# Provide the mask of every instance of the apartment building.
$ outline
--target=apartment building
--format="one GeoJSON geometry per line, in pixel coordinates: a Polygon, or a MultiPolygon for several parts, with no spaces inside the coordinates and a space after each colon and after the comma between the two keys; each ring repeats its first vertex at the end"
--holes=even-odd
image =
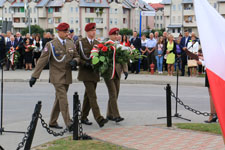
{"type": "MultiPolygon", "coordinates": [[[[179,36],[180,32],[182,35],[184,30],[188,30],[190,32],[194,32],[198,35],[196,20],[194,9],[193,0],[163,0],[162,3],[164,4],[164,8],[165,26],[167,31],[171,33],[176,37],[179,36]]],[[[225,17],[225,0],[208,0],[211,5],[223,16],[225,17]]]]}
{"type": "MultiPolygon", "coordinates": [[[[140,15],[141,11],[153,11],[155,10],[142,0],[78,0],[37,0],[33,1],[15,0],[0,0],[0,16],[1,20],[8,21],[12,21],[14,33],[23,29],[27,27],[26,20],[26,16],[29,14],[25,14],[25,4],[27,4],[31,10],[30,15],[31,21],[31,25],[37,24],[44,29],[52,29],[55,33],[55,29],[59,23],[64,22],[69,23],[71,28],[75,30],[75,34],[85,36],[84,28],[86,24],[92,22],[96,22],[97,29],[96,34],[97,37],[108,37],[108,32],[112,27],[125,28],[129,28],[135,30],[139,30],[140,19],[140,15]]],[[[148,17],[144,16],[142,19],[142,29],[146,29],[148,25],[148,17]]]]}
{"type": "Polygon", "coordinates": [[[164,5],[163,5],[159,3],[153,3],[148,5],[152,6],[151,7],[155,9],[156,15],[154,17],[154,29],[164,29],[165,27],[164,11],[164,5]]]}

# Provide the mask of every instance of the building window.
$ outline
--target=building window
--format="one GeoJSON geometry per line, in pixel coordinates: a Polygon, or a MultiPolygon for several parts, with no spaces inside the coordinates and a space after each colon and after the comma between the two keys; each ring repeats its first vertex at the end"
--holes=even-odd
{"type": "Polygon", "coordinates": [[[9,8],[8,12],[11,13],[11,8],[9,8]]]}
{"type": "Polygon", "coordinates": [[[100,0],[95,0],[95,3],[100,3],[102,1],[100,0]]]}
{"type": "Polygon", "coordinates": [[[52,18],[48,18],[48,23],[51,24],[53,23],[53,19],[52,18]]]}
{"type": "Polygon", "coordinates": [[[34,19],[34,23],[38,22],[37,21],[35,17],[34,19]]]}
{"type": "Polygon", "coordinates": [[[178,6],[179,11],[183,10],[182,9],[182,5],[180,3],[178,6]]]}
{"type": "Polygon", "coordinates": [[[163,18],[164,17],[160,16],[160,20],[163,20],[163,18]]]}
{"type": "Polygon", "coordinates": [[[61,8],[57,7],[55,8],[55,12],[61,12],[61,8]]]}
{"type": "Polygon", "coordinates": [[[176,5],[173,5],[172,9],[173,7],[173,11],[176,11],[176,5]]]}
{"type": "Polygon", "coordinates": [[[173,28],[172,31],[172,33],[175,33],[175,28],[173,28]]]}
{"type": "Polygon", "coordinates": [[[73,7],[71,7],[70,10],[71,14],[73,11],[73,7]]]}
{"type": "Polygon", "coordinates": [[[126,14],[126,11],[127,10],[123,9],[123,14],[126,14]]]}
{"type": "Polygon", "coordinates": [[[157,24],[157,29],[159,29],[159,24],[157,24]]]}
{"type": "Polygon", "coordinates": [[[115,12],[116,15],[118,13],[118,9],[116,7],[115,12]]]}
{"type": "Polygon", "coordinates": [[[11,21],[11,18],[9,18],[9,21],[11,21]]]}
{"type": "Polygon", "coordinates": [[[74,24],[72,23],[74,22],[72,16],[70,19],[70,24],[74,24]]]}
{"type": "Polygon", "coordinates": [[[79,11],[79,7],[76,7],[76,11],[78,14],[79,11]]]}
{"type": "Polygon", "coordinates": [[[56,24],[61,23],[61,18],[55,18],[55,22],[56,24]]]}
{"type": "Polygon", "coordinates": [[[113,14],[113,10],[114,9],[110,8],[110,14],[113,14]]]}
{"type": "Polygon", "coordinates": [[[178,28],[178,33],[180,33],[181,32],[181,28],[178,28]]]}
{"type": "Polygon", "coordinates": [[[80,23],[79,22],[79,18],[76,18],[76,24],[80,23]]]}
{"type": "Polygon", "coordinates": [[[123,24],[126,24],[126,18],[123,18],[123,24]]]}
{"type": "Polygon", "coordinates": [[[85,18],[85,22],[88,23],[94,22],[94,18],[85,18]]]}
{"type": "Polygon", "coordinates": [[[88,13],[95,13],[95,8],[85,8],[85,12],[88,13]]]}
{"type": "Polygon", "coordinates": [[[22,23],[25,23],[25,18],[23,16],[22,20],[22,23]]]}
{"type": "Polygon", "coordinates": [[[113,19],[111,17],[110,19],[110,23],[112,26],[113,22],[113,19]]]}
{"type": "Polygon", "coordinates": [[[76,34],[78,34],[78,28],[76,28],[76,34]]]}
{"type": "Polygon", "coordinates": [[[159,20],[159,16],[157,16],[157,20],[159,20]]]}
{"type": "Polygon", "coordinates": [[[217,7],[217,3],[214,3],[214,7],[216,10],[217,7]]]}
{"type": "Polygon", "coordinates": [[[34,13],[36,13],[36,8],[37,10],[36,6],[34,9],[34,13]]]}
{"type": "Polygon", "coordinates": [[[30,18],[30,22],[31,24],[33,20],[31,19],[33,18],[30,18]]]}
{"type": "Polygon", "coordinates": [[[188,21],[191,22],[192,22],[192,16],[188,16],[188,21]]]}
{"type": "Polygon", "coordinates": [[[48,13],[52,14],[53,12],[53,8],[48,8],[48,13]]]}
{"type": "Polygon", "coordinates": [[[7,13],[7,8],[5,8],[5,13],[7,13]]]}
{"type": "Polygon", "coordinates": [[[162,24],[160,24],[160,29],[162,29],[162,24]]]}
{"type": "Polygon", "coordinates": [[[189,33],[192,33],[192,28],[188,28],[189,33]]]}
{"type": "Polygon", "coordinates": [[[115,22],[114,22],[116,26],[117,24],[117,18],[115,18],[115,22]]]}
{"type": "Polygon", "coordinates": [[[95,23],[99,24],[103,24],[103,18],[95,18],[94,21],[95,23]]]}
{"type": "Polygon", "coordinates": [[[24,13],[25,12],[24,7],[20,7],[22,8],[18,8],[18,11],[24,13]]]}

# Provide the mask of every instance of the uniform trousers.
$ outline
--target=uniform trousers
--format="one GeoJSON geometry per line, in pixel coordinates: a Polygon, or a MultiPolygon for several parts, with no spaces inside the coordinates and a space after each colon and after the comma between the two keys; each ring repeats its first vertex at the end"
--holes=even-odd
{"type": "Polygon", "coordinates": [[[117,75],[113,78],[115,79],[105,79],[105,82],[108,90],[109,98],[108,102],[107,115],[108,117],[112,117],[115,118],[120,117],[119,110],[118,111],[118,106],[117,102],[120,88],[120,79],[117,75]]]}
{"type": "Polygon", "coordinates": [[[101,116],[99,107],[97,103],[97,99],[96,92],[97,82],[89,81],[84,81],[85,89],[84,99],[82,109],[82,115],[81,120],[86,120],[88,115],[89,115],[89,112],[91,108],[95,119],[98,122],[96,123],[100,123],[103,118],[104,120],[103,116],[101,116]]]}
{"type": "Polygon", "coordinates": [[[52,111],[50,120],[49,124],[52,125],[57,125],[57,121],[60,111],[62,115],[65,123],[67,127],[68,126],[72,125],[71,124],[71,122],[69,112],[68,102],[67,97],[67,93],[69,86],[68,84],[53,84],[55,88],[56,93],[55,94],[56,96],[54,104],[52,111]]]}

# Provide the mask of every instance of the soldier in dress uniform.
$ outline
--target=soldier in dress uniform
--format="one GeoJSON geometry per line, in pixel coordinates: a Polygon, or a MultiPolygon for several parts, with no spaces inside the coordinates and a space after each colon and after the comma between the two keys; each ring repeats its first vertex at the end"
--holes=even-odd
{"type": "Polygon", "coordinates": [[[69,33],[68,31],[69,27],[70,26],[66,23],[60,23],[57,28],[58,32],[58,37],[47,43],[44,49],[43,50],[41,55],[30,80],[30,84],[31,88],[35,83],[37,78],[38,79],[43,69],[49,61],[50,71],[50,80],[48,81],[54,85],[56,93],[55,98],[54,106],[53,107],[49,124],[49,127],[53,128],[62,129],[62,127],[58,125],[57,121],[60,111],[62,115],[66,125],[70,131],[72,130],[72,126],[70,117],[67,97],[67,93],[69,86],[72,82],[72,76],[71,67],[75,67],[79,62],[80,61],[79,56],[75,48],[73,41],[67,38],[69,33]]]}
{"type": "Polygon", "coordinates": [[[76,44],[77,51],[79,52],[80,56],[80,63],[78,76],[78,80],[83,81],[85,87],[85,91],[83,104],[82,109],[82,114],[81,121],[83,124],[90,125],[92,124],[88,119],[87,117],[89,114],[91,108],[95,119],[100,127],[101,127],[105,126],[103,125],[109,121],[103,117],[100,112],[99,105],[98,107],[97,101],[96,90],[97,84],[100,80],[99,73],[94,72],[94,71],[91,65],[91,60],[90,53],[94,45],[99,43],[98,41],[94,39],[96,34],[96,24],[94,23],[90,23],[85,26],[85,30],[87,34],[87,37],[77,41],[76,44]]]}
{"type": "MultiPolygon", "coordinates": [[[[108,89],[109,98],[108,102],[107,115],[107,119],[112,121],[119,122],[124,120],[125,119],[120,116],[117,102],[120,88],[120,83],[121,73],[124,72],[125,78],[126,80],[128,76],[128,68],[127,64],[120,64],[116,63],[115,70],[115,75],[113,79],[110,79],[104,78],[105,83],[108,89]]],[[[109,36],[110,40],[116,43],[116,41],[118,37],[119,33],[119,29],[117,28],[112,28],[109,32],[109,36]]]]}

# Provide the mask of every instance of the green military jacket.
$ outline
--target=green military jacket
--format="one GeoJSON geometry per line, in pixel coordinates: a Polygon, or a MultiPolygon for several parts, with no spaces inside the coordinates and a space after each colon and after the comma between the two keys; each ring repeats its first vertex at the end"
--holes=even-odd
{"type": "Polygon", "coordinates": [[[37,78],[39,78],[41,73],[43,69],[47,64],[49,62],[50,83],[57,84],[71,84],[72,82],[72,75],[71,66],[69,62],[74,59],[76,60],[79,65],[80,60],[79,56],[77,52],[74,44],[72,40],[66,39],[66,41],[65,46],[63,46],[58,38],[55,38],[55,39],[47,43],[44,49],[43,50],[41,55],[38,61],[34,71],[32,75],[32,77],[37,78]]]}
{"type": "Polygon", "coordinates": [[[92,69],[87,68],[84,66],[86,62],[90,63],[91,65],[91,59],[87,60],[86,61],[85,57],[88,58],[90,57],[91,51],[93,47],[95,44],[99,44],[100,43],[96,40],[94,40],[93,45],[90,44],[87,38],[83,38],[80,40],[81,42],[83,50],[83,53],[82,53],[80,44],[78,43],[80,43],[78,40],[76,43],[76,48],[80,56],[80,63],[78,76],[78,80],[83,81],[92,81],[96,82],[100,81],[100,78],[99,73],[94,72],[94,70],[92,69]],[[84,54],[85,56],[82,55],[84,54]]]}

